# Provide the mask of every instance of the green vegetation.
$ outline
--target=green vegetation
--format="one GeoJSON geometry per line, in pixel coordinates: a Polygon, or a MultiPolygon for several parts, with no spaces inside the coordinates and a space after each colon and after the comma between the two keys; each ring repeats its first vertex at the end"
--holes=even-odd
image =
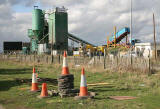
{"type": "MultiPolygon", "coordinates": [[[[64,98],[60,98],[60,96],[43,99],[38,99],[37,96],[40,95],[40,92],[36,93],[32,93],[29,91],[31,83],[22,83],[17,81],[16,78],[31,79],[32,73],[32,65],[23,63],[7,62],[1,61],[0,64],[0,103],[7,109],[159,109],[160,105],[160,74],[158,73],[151,76],[145,75],[147,74],[129,73],[125,72],[121,74],[117,72],[111,74],[109,71],[99,72],[92,72],[88,69],[86,69],[86,73],[87,83],[93,83],[106,82],[111,84],[109,85],[100,86],[94,87],[92,86],[88,87],[88,91],[96,92],[98,95],[93,99],[83,100],[77,101],[72,97],[64,98]],[[138,98],[131,100],[118,101],[109,99],[108,96],[133,96],[138,98]]],[[[57,65],[45,65],[41,64],[36,66],[36,69],[40,72],[38,77],[45,78],[49,78],[56,79],[61,72],[61,66],[57,65]]],[[[75,88],[79,88],[80,80],[80,76],[81,68],[70,68],[70,73],[73,73],[75,78],[75,88]]],[[[52,89],[57,90],[57,85],[54,83],[48,83],[48,90],[52,89]]],[[[41,82],[39,86],[41,88],[41,82]]]]}

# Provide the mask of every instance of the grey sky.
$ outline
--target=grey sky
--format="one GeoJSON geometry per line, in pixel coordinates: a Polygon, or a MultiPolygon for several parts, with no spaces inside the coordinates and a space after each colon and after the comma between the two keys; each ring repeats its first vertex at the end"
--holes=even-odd
{"type": "MultiPolygon", "coordinates": [[[[117,26],[118,30],[124,27],[129,26],[130,22],[130,0],[0,0],[0,49],[2,49],[2,42],[7,40],[12,41],[29,41],[29,38],[27,36],[27,29],[31,27],[32,19],[31,12],[18,12],[14,11],[14,7],[20,5],[24,7],[28,7],[32,9],[35,3],[40,4],[42,9],[48,9],[52,7],[60,6],[64,6],[68,9],[69,23],[69,31],[77,36],[90,42],[97,45],[106,44],[106,37],[113,34],[113,26],[117,26]]],[[[152,15],[153,11],[155,12],[157,28],[156,26],[157,33],[159,33],[159,19],[160,17],[158,12],[160,11],[159,4],[160,6],[160,0],[133,0],[133,37],[138,38],[144,41],[144,42],[153,41],[153,36],[152,15]]],[[[157,39],[159,42],[159,34],[157,34],[157,39]]]]}

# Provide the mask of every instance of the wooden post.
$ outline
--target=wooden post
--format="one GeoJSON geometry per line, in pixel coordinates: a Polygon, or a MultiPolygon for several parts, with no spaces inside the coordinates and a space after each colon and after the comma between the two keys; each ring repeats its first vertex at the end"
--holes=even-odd
{"type": "Polygon", "coordinates": [[[132,54],[132,46],[130,49],[130,61],[131,67],[133,63],[132,54]]]}
{"type": "Polygon", "coordinates": [[[109,48],[109,37],[107,37],[107,48],[109,48]]]}
{"type": "Polygon", "coordinates": [[[104,49],[104,69],[106,69],[106,63],[105,65],[106,61],[106,49],[104,49]]]}
{"type": "Polygon", "coordinates": [[[60,65],[60,60],[61,58],[59,53],[58,58],[59,63],[60,65]]]}
{"type": "Polygon", "coordinates": [[[35,57],[36,59],[35,55],[35,51],[33,57],[34,61],[33,64],[33,68],[35,68],[35,57]]]}
{"type": "Polygon", "coordinates": [[[94,60],[94,64],[93,64],[95,67],[95,56],[93,58],[94,60]]]}
{"type": "Polygon", "coordinates": [[[25,57],[25,62],[26,60],[26,55],[24,55],[25,57]]]}
{"type": "Polygon", "coordinates": [[[48,64],[48,54],[47,56],[47,60],[46,58],[48,64]]]}
{"type": "Polygon", "coordinates": [[[20,55],[21,58],[20,59],[22,63],[22,55],[20,55]]]}
{"type": "Polygon", "coordinates": [[[53,63],[53,18],[52,20],[52,33],[51,46],[51,63],[53,63]]]}
{"type": "Polygon", "coordinates": [[[30,59],[31,62],[31,55],[29,55],[30,59]]]}
{"type": "Polygon", "coordinates": [[[149,50],[148,63],[148,64],[149,76],[151,73],[151,67],[150,54],[150,50],[149,50]]]}
{"type": "Polygon", "coordinates": [[[114,28],[114,48],[116,48],[116,25],[114,28]]]}
{"type": "Polygon", "coordinates": [[[118,56],[116,56],[116,63],[118,68],[118,62],[119,64],[118,60],[118,56]]]}
{"type": "Polygon", "coordinates": [[[17,53],[15,54],[16,56],[16,60],[17,58],[17,53]]]}
{"type": "Polygon", "coordinates": [[[155,54],[155,61],[157,57],[157,55],[156,42],[156,36],[155,23],[155,17],[153,12],[153,30],[154,34],[153,32],[154,36],[154,42],[155,54]]]}
{"type": "Polygon", "coordinates": [[[126,46],[128,42],[128,36],[126,36],[126,46]]]}

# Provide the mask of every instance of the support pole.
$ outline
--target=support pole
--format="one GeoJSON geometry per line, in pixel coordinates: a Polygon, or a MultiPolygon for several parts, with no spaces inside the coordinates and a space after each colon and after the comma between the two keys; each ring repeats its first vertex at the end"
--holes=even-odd
{"type": "Polygon", "coordinates": [[[104,49],[104,69],[106,69],[106,49],[104,49]]]}
{"type": "Polygon", "coordinates": [[[126,46],[128,42],[128,34],[126,37],[126,46]]]}
{"type": "Polygon", "coordinates": [[[53,18],[52,20],[52,33],[51,46],[51,63],[53,63],[53,18]]]}
{"type": "Polygon", "coordinates": [[[116,48],[116,25],[114,28],[114,48],[116,48]]]}
{"type": "Polygon", "coordinates": [[[109,35],[107,38],[107,50],[109,47],[109,35]]]}
{"type": "Polygon", "coordinates": [[[130,50],[130,57],[131,67],[132,65],[132,0],[130,1],[131,5],[130,3],[131,6],[130,11],[131,16],[130,14],[130,40],[131,44],[130,47],[131,45],[130,50]]]}
{"type": "Polygon", "coordinates": [[[148,63],[148,64],[149,76],[151,73],[151,67],[150,54],[150,50],[149,50],[148,63]]]}
{"type": "Polygon", "coordinates": [[[157,58],[157,54],[156,41],[156,36],[155,23],[155,17],[153,12],[153,30],[154,34],[153,32],[154,36],[154,44],[155,52],[154,50],[155,54],[155,61],[157,58]]]}

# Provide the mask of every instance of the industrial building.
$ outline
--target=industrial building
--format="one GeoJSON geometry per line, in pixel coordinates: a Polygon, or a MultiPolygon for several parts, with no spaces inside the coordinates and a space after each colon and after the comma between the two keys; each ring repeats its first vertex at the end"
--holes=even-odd
{"type": "Polygon", "coordinates": [[[36,53],[40,54],[45,53],[49,53],[49,54],[53,52],[53,54],[56,54],[62,51],[67,50],[68,50],[68,39],[69,39],[81,44],[79,45],[83,45],[88,44],[93,45],[83,40],[79,38],[78,38],[72,34],[68,33],[68,17],[67,8],[66,10],[63,6],[62,8],[57,7],[56,9],[50,10],[44,10],[38,9],[38,6],[34,6],[34,10],[32,12],[32,29],[28,29],[28,37],[30,38],[31,46],[30,48],[31,52],[32,53],[36,53]]]}
{"type": "MultiPolygon", "coordinates": [[[[155,51],[154,44],[152,43],[136,43],[135,46],[135,52],[137,55],[138,56],[142,56],[146,58],[148,58],[150,56],[151,57],[155,57],[155,51]]],[[[159,57],[160,55],[160,44],[157,44],[156,48],[157,46],[156,51],[156,56],[159,57]]]]}
{"type": "Polygon", "coordinates": [[[22,48],[22,53],[25,54],[49,54],[54,55],[61,54],[64,50],[69,51],[67,52],[76,56],[87,55],[103,55],[104,53],[104,49],[108,48],[109,47],[123,46],[127,47],[131,45],[128,43],[127,38],[130,33],[130,29],[129,27],[125,27],[116,32],[115,30],[114,35],[108,38],[108,42],[107,40],[105,45],[96,46],[84,40],[79,38],[71,33],[68,32],[68,16],[67,9],[63,7],[59,8],[59,7],[54,8],[56,9],[43,10],[38,8],[38,6],[34,6],[34,8],[32,12],[32,28],[28,29],[28,36],[30,39],[30,45],[28,46],[23,45],[22,48]],[[78,43],[79,47],[69,47],[69,39],[70,41],[78,43]],[[124,44],[120,44],[121,41],[126,38],[126,43],[124,44]]]}

